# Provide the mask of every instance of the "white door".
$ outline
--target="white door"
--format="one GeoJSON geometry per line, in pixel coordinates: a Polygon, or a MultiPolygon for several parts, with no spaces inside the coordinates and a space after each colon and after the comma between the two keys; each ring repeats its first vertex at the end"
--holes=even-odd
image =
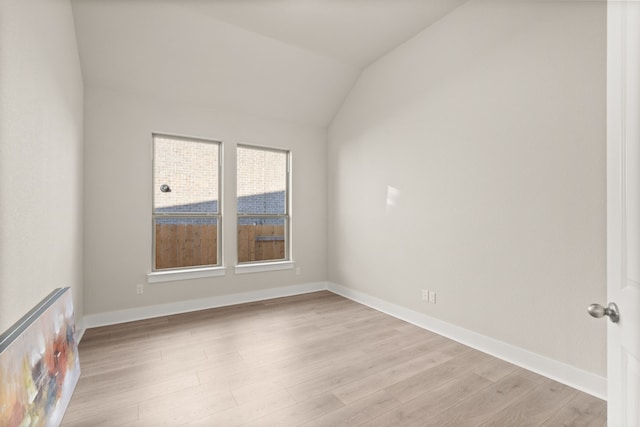
{"type": "Polygon", "coordinates": [[[609,301],[617,303],[621,319],[617,323],[608,322],[608,427],[640,426],[640,193],[640,1],[608,0],[607,22],[607,238],[607,289],[609,301]]]}

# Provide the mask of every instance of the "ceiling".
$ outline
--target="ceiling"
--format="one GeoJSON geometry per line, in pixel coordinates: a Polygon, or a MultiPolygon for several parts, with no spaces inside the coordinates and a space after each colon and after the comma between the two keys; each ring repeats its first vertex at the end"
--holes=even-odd
{"type": "Polygon", "coordinates": [[[205,1],[181,2],[181,6],[196,12],[272,38],[293,46],[299,47],[358,68],[364,67],[390,50],[409,39],[459,5],[461,1],[440,0],[254,0],[205,1]]]}
{"type": "Polygon", "coordinates": [[[73,0],[73,5],[79,49],[85,84],[144,94],[168,100],[324,127],[328,125],[364,67],[435,22],[465,1],[463,0],[163,0],[73,0]]]}

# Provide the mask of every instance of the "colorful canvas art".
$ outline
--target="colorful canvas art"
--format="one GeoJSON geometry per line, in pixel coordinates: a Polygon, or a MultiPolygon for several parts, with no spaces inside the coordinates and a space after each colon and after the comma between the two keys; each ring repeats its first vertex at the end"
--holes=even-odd
{"type": "Polygon", "coordinates": [[[74,313],[70,288],[57,289],[9,330],[0,336],[0,427],[6,427],[40,427],[59,426],[80,374],[74,313]]]}

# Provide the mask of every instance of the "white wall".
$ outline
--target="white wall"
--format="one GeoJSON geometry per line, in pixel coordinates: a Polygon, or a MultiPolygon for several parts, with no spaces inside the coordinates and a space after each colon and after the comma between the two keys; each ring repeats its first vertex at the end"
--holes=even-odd
{"type": "Polygon", "coordinates": [[[325,281],[327,272],[326,247],[326,130],[318,128],[222,112],[207,108],[90,86],[85,88],[85,220],[84,224],[85,270],[85,314],[90,315],[244,292],[257,291],[276,287],[325,281]],[[151,271],[152,251],[151,201],[152,189],[152,132],[209,138],[223,142],[225,179],[223,183],[224,203],[224,254],[227,276],[174,282],[146,284],[146,275],[151,271]],[[262,145],[292,150],[293,173],[292,194],[293,258],[302,271],[299,276],[292,270],[236,275],[233,268],[236,257],[235,200],[235,148],[237,143],[262,145]],[[136,284],[145,284],[145,294],[136,295],[136,284]]]}
{"type": "MultiPolygon", "coordinates": [[[[77,0],[73,3],[85,82],[89,86],[106,87],[170,99],[179,104],[191,103],[224,111],[292,121],[326,127],[357,77],[359,70],[356,66],[288,44],[250,29],[244,29],[218,18],[215,5],[208,1],[125,1],[77,0]]],[[[232,2],[231,8],[261,10],[257,3],[232,2]]],[[[282,11],[273,1],[265,7],[282,11]]],[[[289,5],[286,9],[298,9],[289,5]]]]}
{"type": "Polygon", "coordinates": [[[0,333],[8,328],[56,287],[71,286],[79,323],[82,315],[82,154],[83,86],[70,3],[63,0],[0,0],[0,333]]]}
{"type": "Polygon", "coordinates": [[[329,280],[604,377],[605,373],[606,324],[587,317],[587,304],[605,300],[605,2],[509,2],[471,1],[366,68],[329,130],[329,280]],[[420,302],[420,288],[437,291],[437,305],[420,302]]]}

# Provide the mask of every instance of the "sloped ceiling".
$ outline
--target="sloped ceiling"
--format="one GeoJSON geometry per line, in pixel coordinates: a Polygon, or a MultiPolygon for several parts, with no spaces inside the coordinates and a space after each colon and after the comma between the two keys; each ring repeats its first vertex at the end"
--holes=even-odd
{"type": "Polygon", "coordinates": [[[85,84],[145,94],[169,101],[175,101],[324,127],[328,125],[364,67],[430,25],[461,4],[464,0],[142,0],[74,0],[73,5],[76,29],[85,84]]]}

